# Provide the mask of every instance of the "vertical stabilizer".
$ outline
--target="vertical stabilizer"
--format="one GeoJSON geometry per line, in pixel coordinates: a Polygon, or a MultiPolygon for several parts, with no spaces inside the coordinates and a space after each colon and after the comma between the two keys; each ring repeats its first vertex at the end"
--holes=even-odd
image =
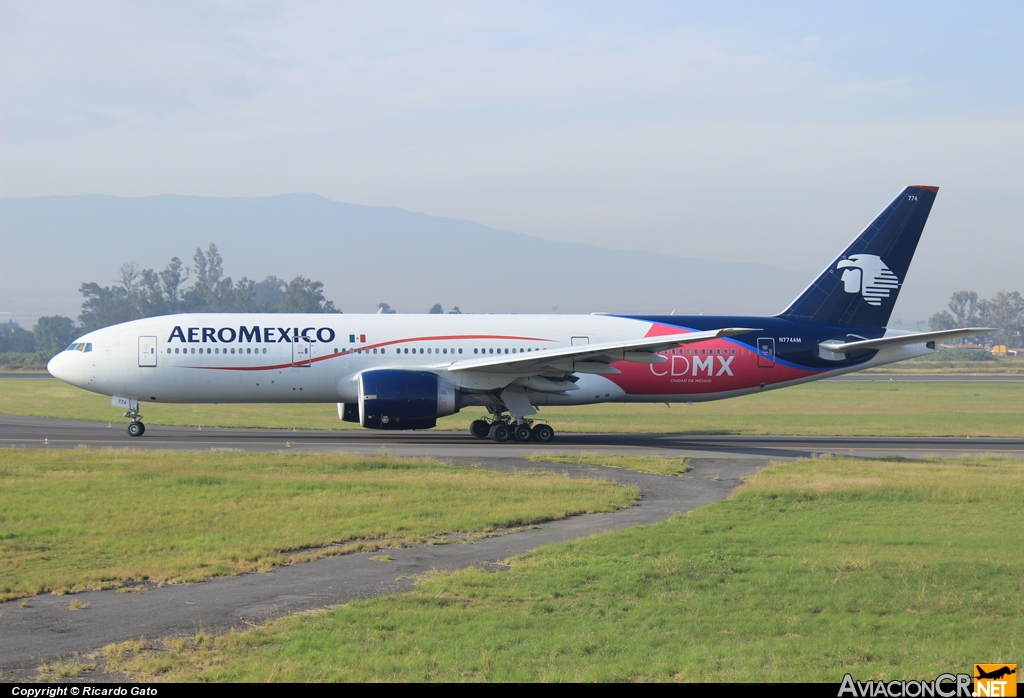
{"type": "Polygon", "coordinates": [[[791,319],[864,326],[884,327],[888,322],[939,187],[914,185],[906,188],[819,276],[780,316],[791,319]]]}

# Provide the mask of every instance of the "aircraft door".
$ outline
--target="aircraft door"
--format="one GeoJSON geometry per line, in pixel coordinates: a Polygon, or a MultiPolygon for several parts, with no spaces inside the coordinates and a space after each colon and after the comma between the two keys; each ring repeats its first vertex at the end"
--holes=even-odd
{"type": "Polygon", "coordinates": [[[157,367],[157,338],[154,336],[144,336],[138,338],[138,367],[157,367]]]}
{"type": "Polygon", "coordinates": [[[763,368],[769,368],[774,367],[776,354],[775,349],[775,342],[774,338],[758,338],[757,342],[758,354],[758,367],[763,368]]]}
{"type": "Polygon", "coordinates": [[[311,365],[311,344],[309,339],[304,337],[300,337],[292,341],[292,366],[307,367],[311,365]]]}

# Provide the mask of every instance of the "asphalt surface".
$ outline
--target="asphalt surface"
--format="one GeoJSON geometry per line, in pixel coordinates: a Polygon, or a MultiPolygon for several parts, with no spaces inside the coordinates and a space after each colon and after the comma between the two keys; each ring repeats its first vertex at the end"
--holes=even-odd
{"type": "Polygon", "coordinates": [[[641,488],[638,505],[611,514],[578,516],[463,544],[421,545],[387,551],[392,562],[370,560],[375,553],[354,554],[283,567],[269,573],[255,573],[199,583],[163,586],[141,585],[139,593],[120,593],[115,590],[79,593],[72,597],[46,595],[30,598],[26,609],[17,600],[0,604],[0,671],[5,679],[30,679],[41,663],[91,652],[109,643],[142,637],[151,639],[241,629],[292,613],[410,589],[416,576],[434,570],[453,570],[473,566],[499,571],[503,560],[543,545],[659,521],[725,497],[746,477],[773,460],[828,453],[862,456],[1000,454],[1024,457],[1024,439],[983,438],[783,437],[590,434],[558,434],[554,444],[498,444],[451,432],[397,433],[354,431],[292,431],[248,429],[205,429],[151,426],[143,438],[128,438],[122,422],[107,424],[0,415],[0,447],[95,448],[278,451],[286,448],[316,452],[378,453],[383,446],[392,455],[432,456],[463,465],[476,463],[490,469],[564,472],[573,477],[598,477],[641,488]],[[523,456],[539,450],[562,452],[591,451],[692,457],[693,470],[678,478],[617,469],[529,462],[523,456]],[[77,612],[68,609],[72,598],[90,606],[77,612]]]}
{"type": "Polygon", "coordinates": [[[909,456],[990,453],[1024,456],[1024,439],[989,437],[857,437],[697,435],[677,434],[580,434],[558,433],[553,444],[519,443],[499,444],[461,432],[383,432],[364,430],[290,430],[148,426],[145,436],[134,438],[127,436],[124,419],[107,423],[64,420],[0,414],[0,447],[74,448],[78,447],[180,450],[236,449],[246,451],[275,451],[285,448],[321,452],[347,452],[376,455],[382,447],[391,455],[426,457],[457,460],[519,457],[539,451],[661,454],[667,456],[793,458],[823,453],[909,456]]]}

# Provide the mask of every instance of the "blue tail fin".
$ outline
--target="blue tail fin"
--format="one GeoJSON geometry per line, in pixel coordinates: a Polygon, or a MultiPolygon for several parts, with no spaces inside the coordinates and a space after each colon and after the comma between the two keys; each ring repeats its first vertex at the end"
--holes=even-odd
{"type": "Polygon", "coordinates": [[[939,187],[911,186],[905,189],[820,275],[780,316],[791,319],[864,326],[884,327],[888,322],[937,193],[939,187]]]}

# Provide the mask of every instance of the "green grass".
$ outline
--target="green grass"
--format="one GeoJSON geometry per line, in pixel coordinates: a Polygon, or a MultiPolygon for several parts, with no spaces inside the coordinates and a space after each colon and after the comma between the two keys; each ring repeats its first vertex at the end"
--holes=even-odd
{"type": "Polygon", "coordinates": [[[676,476],[692,470],[689,459],[684,457],[674,458],[668,458],[656,456],[615,455],[587,452],[562,454],[558,453],[537,453],[528,455],[526,459],[536,462],[544,462],[578,464],[594,466],[617,467],[642,472],[676,476]]]}
{"type": "MultiPolygon", "coordinates": [[[[1024,436],[1024,385],[1015,383],[851,383],[821,382],[711,403],[676,404],[670,409],[663,404],[605,404],[580,407],[544,408],[539,416],[561,432],[613,432],[646,433],[969,436],[1024,436]]],[[[248,404],[230,405],[186,405],[152,404],[142,408],[148,425],[160,425],[322,429],[359,429],[358,425],[339,421],[335,405],[248,404]]],[[[110,399],[56,381],[0,379],[0,413],[124,423],[119,411],[109,406],[110,399]]],[[[468,409],[439,421],[438,429],[467,431],[470,421],[484,415],[481,409],[468,409]]]]}
{"type": "Polygon", "coordinates": [[[729,498],[662,523],[546,547],[511,560],[511,571],[494,574],[475,569],[423,578],[412,591],[283,619],[246,633],[169,641],[161,653],[139,652],[110,667],[147,679],[157,675],[170,680],[239,681],[669,681],[838,681],[848,671],[857,679],[933,678],[941,672],[967,672],[975,661],[1018,662],[1024,651],[1024,467],[1019,460],[854,460],[823,458],[772,465],[729,498]]]}
{"type": "Polygon", "coordinates": [[[450,532],[484,532],[594,511],[609,511],[632,504],[639,491],[603,481],[574,479],[550,473],[502,473],[453,466],[426,460],[287,453],[276,454],[0,449],[0,599],[57,591],[114,586],[125,580],[194,580],[249,571],[346,551],[340,544],[350,542],[348,549],[374,549],[360,541],[387,539],[385,545],[413,541],[450,532]],[[302,549],[332,545],[337,547],[311,552],[302,549]]]}

